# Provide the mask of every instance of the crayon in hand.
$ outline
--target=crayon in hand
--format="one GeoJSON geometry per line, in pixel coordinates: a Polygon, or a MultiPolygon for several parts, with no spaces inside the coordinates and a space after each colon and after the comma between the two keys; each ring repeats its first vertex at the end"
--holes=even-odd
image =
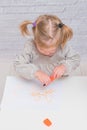
{"type": "MultiPolygon", "coordinates": [[[[50,76],[50,80],[52,81],[55,80],[54,76],[50,76]]],[[[43,84],[43,86],[46,86],[46,84],[43,84]]]]}
{"type": "Polygon", "coordinates": [[[50,76],[51,81],[55,80],[54,76],[50,76]]]}

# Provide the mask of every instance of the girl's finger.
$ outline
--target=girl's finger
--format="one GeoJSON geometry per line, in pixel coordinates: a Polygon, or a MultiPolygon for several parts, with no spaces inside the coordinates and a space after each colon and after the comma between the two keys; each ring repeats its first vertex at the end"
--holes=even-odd
{"type": "Polygon", "coordinates": [[[58,80],[61,76],[60,74],[57,74],[57,75],[58,80]]]}
{"type": "Polygon", "coordinates": [[[59,68],[55,68],[53,72],[54,73],[59,70],[57,69],[59,68]]]}
{"type": "Polygon", "coordinates": [[[53,73],[52,76],[54,80],[56,77],[56,73],[53,73]]]}
{"type": "Polygon", "coordinates": [[[45,85],[43,86],[48,85],[49,81],[50,83],[50,78],[45,78],[44,77],[43,82],[45,85]]]}
{"type": "Polygon", "coordinates": [[[58,78],[62,77],[62,76],[64,73],[63,72],[59,72],[57,75],[58,78]]]}

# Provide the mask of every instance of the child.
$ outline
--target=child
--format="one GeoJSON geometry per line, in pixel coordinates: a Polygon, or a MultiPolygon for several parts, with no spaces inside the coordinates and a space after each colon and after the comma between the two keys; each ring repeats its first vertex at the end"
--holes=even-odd
{"type": "Polygon", "coordinates": [[[33,36],[32,38],[31,36],[25,45],[23,53],[16,58],[14,64],[15,71],[21,76],[27,79],[37,79],[43,84],[47,85],[51,83],[51,79],[50,76],[54,78],[53,79],[61,78],[63,76],[67,76],[79,66],[80,60],[79,55],[73,51],[71,47],[67,44],[66,45],[67,41],[71,39],[73,34],[72,29],[67,26],[68,25],[63,24],[61,20],[56,16],[52,15],[42,15],[38,17],[35,22],[28,21],[24,21],[20,26],[21,31],[24,36],[29,35],[31,34],[29,32],[27,26],[28,24],[32,24],[33,36]]]}

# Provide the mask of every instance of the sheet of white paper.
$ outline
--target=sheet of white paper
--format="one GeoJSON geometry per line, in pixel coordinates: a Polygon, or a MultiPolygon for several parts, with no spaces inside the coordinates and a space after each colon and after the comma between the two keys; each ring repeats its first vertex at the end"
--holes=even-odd
{"type": "Polygon", "coordinates": [[[33,109],[42,110],[40,109],[44,110],[47,109],[45,110],[53,109],[51,110],[56,109],[58,109],[59,104],[61,103],[62,89],[62,83],[60,80],[57,84],[57,82],[52,83],[51,85],[47,87],[43,87],[42,84],[37,81],[33,80],[35,81],[28,81],[20,78],[14,77],[7,77],[5,89],[2,102],[1,107],[3,109],[18,109],[16,110],[21,109],[33,109]]]}
{"type": "Polygon", "coordinates": [[[57,130],[55,129],[64,130],[78,130],[76,129],[83,130],[81,129],[87,130],[87,77],[68,77],[55,81],[50,85],[48,87],[44,87],[37,81],[27,81],[23,79],[17,77],[13,77],[9,76],[6,81],[5,89],[2,102],[1,104],[0,121],[2,125],[0,125],[0,129],[3,130],[7,130],[7,128],[10,130],[16,130],[20,129],[23,130],[36,129],[47,130],[48,128],[47,126],[42,123],[45,118],[49,118],[52,122],[52,126],[49,127],[49,130],[57,130]],[[5,123],[6,125],[3,124],[5,123]]]}

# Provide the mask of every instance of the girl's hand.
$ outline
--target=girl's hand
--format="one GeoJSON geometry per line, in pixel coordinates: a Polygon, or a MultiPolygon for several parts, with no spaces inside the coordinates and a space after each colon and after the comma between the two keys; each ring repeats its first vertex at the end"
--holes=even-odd
{"type": "Polygon", "coordinates": [[[61,78],[65,72],[66,68],[64,65],[62,65],[55,67],[55,69],[53,71],[52,75],[51,76],[55,78],[53,79],[60,78],[61,78]]]}
{"type": "Polygon", "coordinates": [[[49,76],[45,73],[41,71],[37,71],[35,74],[36,78],[42,82],[43,85],[44,83],[47,87],[48,84],[50,84],[51,80],[49,76]]]}

